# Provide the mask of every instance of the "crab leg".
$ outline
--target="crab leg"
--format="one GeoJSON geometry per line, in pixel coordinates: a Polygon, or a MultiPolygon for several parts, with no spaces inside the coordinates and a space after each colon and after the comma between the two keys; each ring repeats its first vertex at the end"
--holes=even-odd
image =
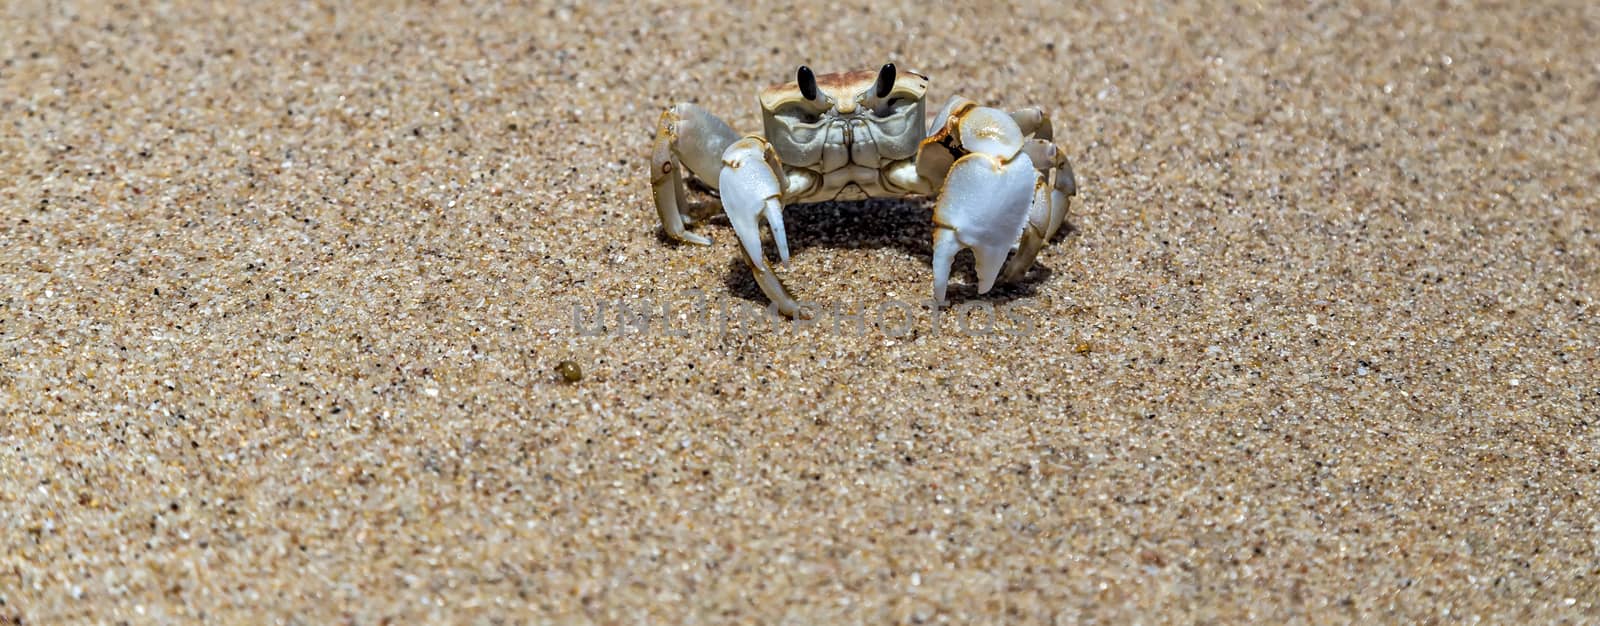
{"type": "Polygon", "coordinates": [[[664,111],[660,119],[651,162],[651,181],[654,199],[665,234],[673,239],[701,245],[711,244],[709,238],[685,230],[691,220],[680,211],[686,205],[683,172],[685,165],[691,175],[714,189],[718,189],[717,174],[721,168],[720,156],[738,137],[737,133],[723,121],[696,105],[685,103],[673,106],[664,111]]]}
{"type": "Polygon", "coordinates": [[[1023,135],[1030,138],[1042,140],[1048,142],[1053,140],[1053,126],[1049,117],[1040,107],[1031,106],[1026,108],[1014,111],[1010,114],[1012,118],[1018,125],[1023,135]]]}
{"type": "Polygon", "coordinates": [[[781,213],[783,168],[771,146],[762,137],[750,136],[733,143],[723,154],[719,186],[724,210],[741,244],[741,250],[758,284],[780,312],[791,317],[799,313],[799,305],[789,295],[767,264],[761,244],[758,216],[765,216],[781,261],[788,263],[789,249],[781,213]]]}
{"type": "MultiPolygon", "coordinates": [[[[934,210],[933,295],[936,302],[943,303],[954,255],[963,247],[973,249],[980,293],[987,293],[992,287],[1012,246],[1016,243],[1029,219],[1038,176],[1031,158],[1023,148],[1023,136],[1016,122],[1005,112],[985,107],[955,107],[949,114],[946,130],[953,125],[957,130],[960,149],[967,153],[956,160],[943,180],[934,210]]],[[[941,133],[924,142],[924,147],[948,137],[947,133],[941,133]]]]}
{"type": "Polygon", "coordinates": [[[1031,267],[1038,253],[1059,229],[1064,221],[1070,198],[1076,191],[1075,177],[1066,156],[1053,142],[1053,127],[1050,116],[1037,106],[1013,111],[1010,115],[1026,138],[1023,149],[1030,157],[1038,171],[1039,178],[1029,215],[1029,219],[1016,250],[1001,272],[1000,281],[1011,282],[1022,278],[1031,267]]]}
{"type": "MultiPolygon", "coordinates": [[[[1038,171],[1038,175],[1027,224],[1024,229],[1017,249],[1005,266],[999,280],[1009,282],[1022,278],[1031,267],[1038,253],[1063,224],[1070,198],[1076,191],[1075,179],[1069,163],[1056,145],[1044,139],[1034,138],[1024,143],[1023,152],[1029,155],[1038,171]]],[[[1048,118],[1045,118],[1044,132],[1049,130],[1048,118]]]]}
{"type": "MultiPolygon", "coordinates": [[[[1050,181],[1052,188],[1047,219],[1040,223],[1048,225],[1040,230],[1046,241],[1054,235],[1063,223],[1068,206],[1069,198],[1076,195],[1075,176],[1066,155],[1053,141],[1053,125],[1049,116],[1040,107],[1029,107],[1010,113],[1027,139],[1023,148],[1030,156],[1043,179],[1050,181]]],[[[1036,221],[1030,218],[1030,223],[1036,221]]]]}

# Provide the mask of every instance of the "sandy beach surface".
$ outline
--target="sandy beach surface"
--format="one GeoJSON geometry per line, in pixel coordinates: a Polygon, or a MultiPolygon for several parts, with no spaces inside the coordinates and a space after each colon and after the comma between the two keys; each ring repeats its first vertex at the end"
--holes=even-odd
{"type": "Polygon", "coordinates": [[[104,3],[14,0],[0,9],[0,622],[567,623],[1059,623],[1089,621],[1600,621],[1600,6],[1589,2],[1188,4],[1117,8],[1054,2],[728,8],[706,4],[104,3]],[[747,312],[764,305],[714,197],[693,196],[711,247],[676,245],[662,237],[649,192],[648,157],[659,111],[676,101],[698,102],[743,131],[760,130],[755,91],[807,65],[826,73],[889,63],[930,75],[932,107],[957,94],[1000,107],[1044,106],[1080,181],[1068,228],[1024,281],[977,295],[970,261],[958,262],[953,311],[930,311],[930,205],[916,200],[795,206],[785,214],[795,256],[779,274],[795,295],[829,313],[810,325],[757,323],[747,312]],[[644,327],[617,318],[622,308],[657,312],[644,327]]]}

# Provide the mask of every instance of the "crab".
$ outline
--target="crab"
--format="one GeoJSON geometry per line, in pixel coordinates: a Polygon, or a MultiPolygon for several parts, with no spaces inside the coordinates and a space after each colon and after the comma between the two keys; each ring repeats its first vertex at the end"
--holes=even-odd
{"type": "Polygon", "coordinates": [[[913,72],[899,72],[892,62],[879,69],[820,75],[801,65],[794,81],[769,86],[759,92],[764,134],[739,135],[728,124],[695,104],[683,103],[668,108],[660,118],[651,161],[653,197],[665,235],[677,241],[709,246],[709,238],[687,230],[691,220],[683,214],[687,181],[696,182],[717,195],[757,284],[781,314],[801,316],[801,307],[775,275],[764,252],[758,217],[765,218],[781,264],[790,261],[782,208],[789,204],[886,198],[933,198],[932,303],[943,305],[954,257],[962,248],[972,249],[979,294],[987,294],[996,283],[1019,280],[1062,225],[1077,184],[1069,161],[1054,141],[1050,117],[1037,106],[1008,112],[980,105],[954,95],[926,127],[925,98],[929,77],[913,72]]]}

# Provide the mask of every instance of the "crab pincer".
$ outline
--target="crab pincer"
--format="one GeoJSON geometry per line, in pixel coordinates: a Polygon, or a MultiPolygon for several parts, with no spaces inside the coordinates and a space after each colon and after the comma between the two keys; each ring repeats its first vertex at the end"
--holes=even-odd
{"type": "Polygon", "coordinates": [[[934,212],[933,295],[935,302],[943,304],[954,256],[962,247],[973,250],[979,293],[986,293],[992,288],[1013,245],[1019,240],[1033,205],[1039,178],[1031,158],[1022,150],[1024,138],[1019,127],[1007,113],[987,107],[969,107],[950,118],[949,124],[955,127],[955,152],[965,152],[952,165],[937,196],[934,212]]]}
{"type": "Polygon", "coordinates": [[[719,185],[724,211],[740,242],[741,249],[759,286],[784,315],[794,316],[800,307],[785,290],[765,260],[757,216],[765,217],[781,262],[788,263],[789,248],[782,218],[782,166],[772,148],[763,138],[751,136],[733,143],[723,154],[723,167],[719,176],[719,185]]]}

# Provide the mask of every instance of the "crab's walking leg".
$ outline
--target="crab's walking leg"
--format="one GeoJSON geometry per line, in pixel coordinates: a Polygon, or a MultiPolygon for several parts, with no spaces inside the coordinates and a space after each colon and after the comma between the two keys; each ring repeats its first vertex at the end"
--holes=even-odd
{"type": "Polygon", "coordinates": [[[722,153],[738,139],[738,134],[724,122],[696,105],[684,103],[669,107],[660,118],[651,163],[651,181],[654,199],[665,234],[673,239],[708,246],[710,239],[684,229],[690,220],[680,212],[686,203],[683,171],[686,165],[689,173],[712,188],[717,189],[722,153]]]}
{"type": "Polygon", "coordinates": [[[758,284],[782,314],[793,317],[799,313],[799,305],[791,298],[765,261],[757,216],[764,216],[771,232],[780,260],[786,263],[789,257],[789,249],[781,213],[783,168],[771,146],[762,137],[750,136],[735,142],[723,153],[719,186],[724,210],[741,244],[741,250],[758,284]]]}
{"type": "Polygon", "coordinates": [[[1076,187],[1074,175],[1064,154],[1056,145],[1046,140],[1036,138],[1027,140],[1023,149],[1033,162],[1038,174],[1028,220],[1017,248],[1001,273],[1001,282],[1010,282],[1022,278],[1031,267],[1038,253],[1063,224],[1071,196],[1075,195],[1076,187]]]}
{"type": "Polygon", "coordinates": [[[1037,176],[1030,156],[1022,149],[1024,141],[1020,128],[1010,116],[999,110],[982,107],[966,107],[951,112],[952,122],[959,130],[960,148],[967,153],[955,161],[942,183],[934,210],[933,291],[934,301],[943,304],[953,257],[963,246],[973,250],[980,293],[987,293],[992,287],[1013,244],[1017,242],[1029,217],[1037,176]]]}
{"type": "Polygon", "coordinates": [[[1040,107],[1031,106],[1011,113],[1012,119],[1016,122],[1024,136],[1049,142],[1053,140],[1053,126],[1049,117],[1040,107]]]}
{"type": "Polygon", "coordinates": [[[1063,224],[1070,200],[1076,193],[1075,176],[1064,153],[1053,141],[1053,128],[1050,118],[1039,107],[1030,107],[1010,113],[1012,118],[1027,138],[1022,149],[1030,156],[1038,171],[1039,177],[1027,224],[1015,252],[1005,266],[999,279],[1003,282],[1011,282],[1022,278],[1031,267],[1039,251],[1055,234],[1063,224]]]}

